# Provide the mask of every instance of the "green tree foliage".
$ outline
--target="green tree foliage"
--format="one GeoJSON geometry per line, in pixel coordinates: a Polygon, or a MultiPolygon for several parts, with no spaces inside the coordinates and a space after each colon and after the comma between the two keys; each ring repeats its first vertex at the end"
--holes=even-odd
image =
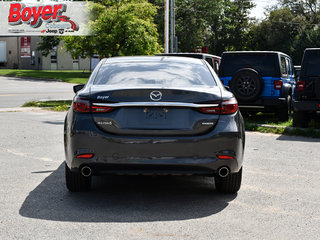
{"type": "MultiPolygon", "coordinates": [[[[92,36],[74,36],[54,38],[57,41],[61,39],[65,48],[75,57],[79,56],[83,57],[90,56],[97,54],[101,57],[106,57],[126,55],[151,55],[160,51],[161,48],[158,42],[158,35],[156,26],[154,23],[154,18],[157,8],[146,0],[109,0],[103,1],[101,0],[91,5],[91,17],[89,25],[92,32],[92,36]]],[[[47,43],[48,41],[45,37],[39,48],[44,54],[48,54],[48,48],[52,46],[47,43]]],[[[50,42],[58,43],[53,41],[50,42]]]]}
{"type": "Polygon", "coordinates": [[[246,48],[250,23],[250,19],[249,15],[250,11],[254,6],[251,0],[180,0],[176,0],[176,30],[179,41],[179,47],[181,51],[191,51],[197,47],[207,45],[211,53],[220,54],[226,50],[242,50],[246,48]]]}
{"type": "Polygon", "coordinates": [[[315,0],[281,0],[278,5],[271,9],[263,21],[253,26],[250,33],[251,38],[248,43],[248,47],[253,50],[276,50],[284,52],[290,55],[293,59],[295,64],[300,65],[304,49],[308,47],[320,47],[320,31],[319,27],[320,13],[320,2],[315,0]]]}

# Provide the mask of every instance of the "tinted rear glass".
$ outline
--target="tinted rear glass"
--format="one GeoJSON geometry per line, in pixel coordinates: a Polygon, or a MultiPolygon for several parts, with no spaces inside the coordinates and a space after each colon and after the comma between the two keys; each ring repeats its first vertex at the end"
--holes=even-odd
{"type": "Polygon", "coordinates": [[[305,68],[303,71],[305,76],[320,76],[320,51],[310,51],[307,55],[304,60],[303,67],[305,68]]]}
{"type": "Polygon", "coordinates": [[[109,85],[123,87],[153,87],[157,86],[164,87],[194,87],[217,86],[212,75],[208,68],[204,65],[200,63],[198,64],[194,64],[182,62],[140,62],[114,63],[106,64],[102,66],[94,82],[95,85],[109,85]]]}
{"type": "Polygon", "coordinates": [[[259,72],[262,76],[274,76],[277,74],[277,70],[275,62],[276,59],[274,55],[268,54],[262,54],[256,55],[252,54],[248,55],[240,54],[228,54],[223,56],[223,63],[222,76],[232,76],[238,71],[243,68],[252,68],[259,72]]]}

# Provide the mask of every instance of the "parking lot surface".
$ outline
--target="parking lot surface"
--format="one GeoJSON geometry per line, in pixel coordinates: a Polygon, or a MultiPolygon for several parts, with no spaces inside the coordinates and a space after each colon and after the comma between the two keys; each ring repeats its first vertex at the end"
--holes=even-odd
{"type": "Polygon", "coordinates": [[[244,164],[243,186],[237,195],[223,195],[214,191],[214,183],[211,178],[189,177],[98,177],[94,179],[92,191],[87,193],[69,193],[65,186],[64,174],[63,125],[65,113],[61,113],[39,110],[22,112],[0,112],[0,184],[0,239],[183,239],[314,239],[319,235],[320,215],[320,164],[319,160],[320,150],[319,139],[252,133],[248,132],[244,164]]]}
{"type": "Polygon", "coordinates": [[[55,112],[40,110],[9,108],[21,106],[25,101],[55,98],[72,99],[72,85],[67,83],[34,81],[0,77],[1,88],[0,95],[0,239],[135,239],[139,240],[162,239],[291,239],[315,239],[320,233],[320,173],[320,140],[316,139],[265,134],[247,132],[246,137],[247,141],[244,162],[243,185],[237,195],[223,195],[214,191],[214,183],[211,178],[193,177],[98,177],[94,179],[92,191],[87,193],[69,193],[65,187],[64,172],[63,128],[65,112],[55,112]]]}

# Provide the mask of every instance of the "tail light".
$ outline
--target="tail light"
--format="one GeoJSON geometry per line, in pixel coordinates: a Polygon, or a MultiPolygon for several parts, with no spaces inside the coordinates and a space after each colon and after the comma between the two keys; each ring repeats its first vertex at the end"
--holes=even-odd
{"type": "Polygon", "coordinates": [[[238,109],[238,103],[236,99],[234,98],[230,99],[232,100],[222,101],[221,106],[209,108],[200,108],[201,112],[209,114],[223,114],[223,115],[235,113],[238,109]]]}
{"type": "Polygon", "coordinates": [[[79,112],[85,113],[90,112],[90,101],[77,97],[76,97],[73,102],[73,107],[74,111],[79,112]]]}
{"type": "Polygon", "coordinates": [[[203,113],[214,114],[220,114],[220,106],[216,107],[211,107],[201,108],[201,110],[203,113]]]}
{"type": "Polygon", "coordinates": [[[98,106],[92,105],[91,108],[91,112],[97,113],[100,112],[108,112],[112,110],[112,108],[107,106],[98,106]]]}
{"type": "Polygon", "coordinates": [[[274,89],[279,90],[281,90],[283,85],[283,82],[280,80],[275,80],[274,83],[274,89]]]}
{"type": "Polygon", "coordinates": [[[305,82],[303,81],[297,81],[296,86],[296,90],[299,91],[304,91],[305,89],[305,82]]]}
{"type": "Polygon", "coordinates": [[[238,109],[238,103],[236,99],[235,98],[231,98],[233,99],[227,101],[223,101],[221,105],[221,114],[231,114],[235,113],[238,109]]]}
{"type": "Polygon", "coordinates": [[[97,106],[91,103],[89,100],[77,97],[76,97],[73,102],[73,107],[74,111],[82,113],[90,113],[88,112],[97,113],[103,113],[108,112],[112,110],[112,108],[107,106],[97,106]]]}

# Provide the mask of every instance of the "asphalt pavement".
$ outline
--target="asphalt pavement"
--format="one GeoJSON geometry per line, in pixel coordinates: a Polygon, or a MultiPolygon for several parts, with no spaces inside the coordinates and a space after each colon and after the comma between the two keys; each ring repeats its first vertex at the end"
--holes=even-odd
{"type": "Polygon", "coordinates": [[[28,101],[49,100],[71,100],[74,95],[72,88],[74,84],[67,83],[55,81],[49,81],[34,79],[28,79],[4,76],[0,76],[0,108],[4,108],[21,107],[24,103],[28,101]]]}
{"type": "MultiPolygon", "coordinates": [[[[320,143],[318,139],[247,132],[242,186],[238,194],[230,195],[216,193],[213,179],[200,177],[95,177],[93,181],[93,191],[85,193],[71,193],[66,190],[64,176],[63,123],[66,113],[41,110],[29,110],[14,112],[9,110],[0,112],[0,239],[134,239],[138,240],[163,239],[205,239],[316,239],[320,232],[320,159],[320,143]]],[[[35,99],[42,95],[34,94],[35,99]]]]}

